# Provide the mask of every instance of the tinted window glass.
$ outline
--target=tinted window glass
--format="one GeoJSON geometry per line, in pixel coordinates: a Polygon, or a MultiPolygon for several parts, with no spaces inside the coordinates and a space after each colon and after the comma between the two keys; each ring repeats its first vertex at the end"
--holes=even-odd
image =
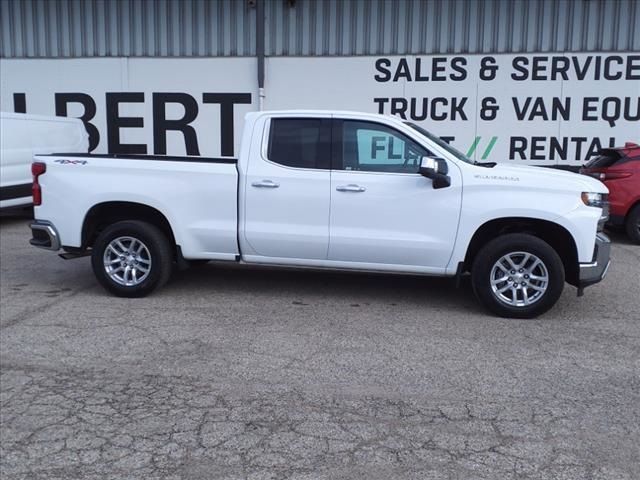
{"type": "Polygon", "coordinates": [[[613,166],[620,159],[620,155],[616,152],[610,152],[598,156],[587,162],[585,166],[588,168],[605,168],[613,166]]]}
{"type": "Polygon", "coordinates": [[[418,173],[421,157],[434,155],[429,151],[401,133],[389,127],[371,122],[349,121],[344,120],[342,129],[343,147],[343,170],[351,170],[398,173],[418,173]]]}
{"type": "Polygon", "coordinates": [[[285,166],[300,168],[329,168],[330,158],[330,123],[328,119],[275,118],[271,120],[269,139],[268,156],[269,160],[285,166]]]}

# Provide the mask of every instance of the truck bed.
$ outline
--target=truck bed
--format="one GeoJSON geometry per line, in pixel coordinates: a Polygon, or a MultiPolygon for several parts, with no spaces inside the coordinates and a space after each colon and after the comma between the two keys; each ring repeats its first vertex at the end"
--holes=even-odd
{"type": "Polygon", "coordinates": [[[175,240],[185,258],[234,260],[239,253],[237,238],[238,200],[238,174],[236,158],[184,157],[156,155],[62,154],[37,155],[34,161],[46,163],[47,170],[39,179],[42,188],[43,202],[38,215],[56,224],[62,246],[77,248],[83,247],[82,231],[85,221],[96,208],[117,204],[119,209],[132,208],[137,204],[151,207],[164,216],[172,227],[175,240]]]}

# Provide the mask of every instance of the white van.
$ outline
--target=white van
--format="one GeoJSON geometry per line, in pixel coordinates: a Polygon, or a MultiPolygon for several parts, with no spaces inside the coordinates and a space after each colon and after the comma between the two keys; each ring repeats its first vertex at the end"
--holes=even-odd
{"type": "Polygon", "coordinates": [[[0,209],[11,207],[27,206],[32,203],[31,185],[32,181],[31,166],[33,155],[64,152],[88,153],[88,135],[82,121],[74,118],[46,116],[4,112],[0,112],[0,209]]]}

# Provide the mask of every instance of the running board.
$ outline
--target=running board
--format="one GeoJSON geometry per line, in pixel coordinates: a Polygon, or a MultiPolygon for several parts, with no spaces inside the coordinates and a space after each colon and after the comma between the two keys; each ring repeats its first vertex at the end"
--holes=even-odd
{"type": "Polygon", "coordinates": [[[86,250],[82,252],[67,252],[60,254],[59,253],[59,257],[65,260],[69,260],[84,257],[92,255],[90,250],[86,250]]]}

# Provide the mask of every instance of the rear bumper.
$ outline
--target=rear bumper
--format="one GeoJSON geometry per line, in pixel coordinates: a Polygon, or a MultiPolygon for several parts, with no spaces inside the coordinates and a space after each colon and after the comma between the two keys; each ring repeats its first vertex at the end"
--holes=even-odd
{"type": "Polygon", "coordinates": [[[601,281],[606,275],[611,262],[610,255],[611,244],[609,238],[601,232],[596,235],[596,241],[593,258],[592,262],[579,264],[579,282],[578,287],[583,288],[592,285],[601,281]]]}
{"type": "Polygon", "coordinates": [[[30,226],[32,233],[32,237],[29,241],[31,245],[48,250],[56,251],[61,248],[61,244],[59,235],[53,224],[51,222],[39,220],[35,220],[30,226]]]}

